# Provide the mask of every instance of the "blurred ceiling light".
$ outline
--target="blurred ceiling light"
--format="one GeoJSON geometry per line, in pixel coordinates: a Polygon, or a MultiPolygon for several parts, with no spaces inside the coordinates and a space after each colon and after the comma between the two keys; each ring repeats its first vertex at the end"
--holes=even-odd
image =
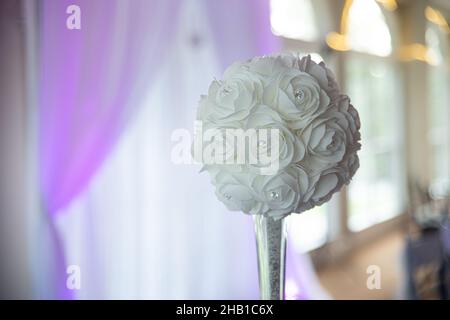
{"type": "Polygon", "coordinates": [[[330,48],[339,51],[347,51],[351,49],[348,43],[347,33],[348,29],[348,19],[349,11],[352,5],[353,0],[346,0],[344,4],[343,10],[341,15],[340,26],[340,33],[336,32],[330,32],[326,38],[326,42],[330,48]]]}
{"type": "Polygon", "coordinates": [[[353,50],[367,53],[379,56],[389,56],[392,51],[391,34],[384,15],[376,1],[372,0],[354,0],[348,14],[348,41],[353,50]]]}
{"type": "Polygon", "coordinates": [[[434,66],[438,65],[442,62],[443,58],[442,52],[440,50],[440,45],[438,31],[438,27],[429,24],[425,34],[426,45],[418,43],[414,43],[407,45],[403,46],[399,49],[397,53],[397,57],[402,61],[422,61],[434,66]]]}
{"type": "Polygon", "coordinates": [[[428,63],[434,65],[437,63],[433,57],[432,52],[425,45],[418,43],[413,43],[408,45],[403,46],[398,50],[397,55],[399,60],[408,62],[411,61],[420,61],[428,63]]]}
{"type": "Polygon", "coordinates": [[[297,39],[307,41],[313,41],[317,40],[318,36],[314,12],[311,0],[271,0],[270,5],[271,11],[270,18],[272,33],[278,36],[282,36],[288,38],[297,39]]]}
{"type": "Polygon", "coordinates": [[[397,1],[395,0],[375,0],[379,3],[386,9],[390,11],[393,11],[397,9],[398,8],[397,1]]]}
{"type": "Polygon", "coordinates": [[[448,33],[450,33],[450,28],[445,18],[440,11],[432,8],[433,7],[427,6],[425,10],[425,15],[428,20],[433,23],[439,26],[448,33]]]}
{"type": "Polygon", "coordinates": [[[351,48],[348,44],[347,36],[343,34],[334,32],[332,32],[327,35],[326,40],[327,45],[331,48],[338,51],[347,51],[351,49],[351,48]]]}
{"type": "Polygon", "coordinates": [[[329,47],[335,50],[341,51],[354,50],[380,56],[386,56],[390,55],[392,51],[391,38],[390,32],[383,14],[377,3],[373,0],[346,0],[344,6],[341,17],[340,32],[332,32],[327,35],[326,41],[329,47]]]}

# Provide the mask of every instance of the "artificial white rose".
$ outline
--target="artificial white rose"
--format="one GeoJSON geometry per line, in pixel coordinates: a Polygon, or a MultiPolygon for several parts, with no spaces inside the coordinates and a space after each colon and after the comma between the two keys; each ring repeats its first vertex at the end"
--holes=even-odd
{"type": "Polygon", "coordinates": [[[297,131],[297,135],[307,147],[307,151],[308,155],[304,165],[314,173],[324,170],[336,165],[345,160],[346,155],[353,154],[361,148],[359,142],[360,138],[359,128],[360,126],[358,114],[351,104],[349,98],[344,95],[340,95],[329,107],[327,111],[319,117],[310,122],[304,129],[297,131]]]}
{"type": "Polygon", "coordinates": [[[270,56],[266,56],[256,57],[250,60],[245,64],[245,68],[250,72],[258,76],[262,79],[263,83],[267,84],[279,75],[291,69],[290,62],[290,56],[286,55],[281,55],[276,57],[270,56]]]}
{"type": "Polygon", "coordinates": [[[236,67],[233,73],[229,73],[228,77],[222,81],[214,80],[209,87],[208,95],[201,100],[201,110],[199,110],[197,117],[200,120],[209,121],[220,124],[228,122],[237,121],[244,119],[249,115],[251,110],[255,105],[259,104],[262,99],[263,85],[260,79],[244,68],[236,67]]]}
{"type": "Polygon", "coordinates": [[[249,212],[253,214],[260,214],[276,218],[281,218],[290,213],[294,212],[300,203],[305,200],[309,196],[308,192],[310,188],[308,175],[299,165],[293,165],[273,176],[264,176],[258,175],[253,177],[250,185],[251,189],[258,199],[258,204],[249,212]]]}
{"type": "Polygon", "coordinates": [[[311,199],[315,206],[316,205],[319,205],[329,200],[335,192],[339,190],[345,182],[341,174],[343,172],[339,172],[338,168],[332,168],[334,169],[329,169],[323,172],[318,176],[317,183],[315,184],[313,196],[312,194],[311,199]]]}
{"type": "Polygon", "coordinates": [[[305,147],[300,139],[297,139],[293,131],[288,128],[286,123],[276,111],[265,105],[262,105],[255,108],[246,120],[244,127],[248,130],[255,129],[258,134],[258,139],[254,140],[256,145],[250,145],[250,152],[254,158],[259,160],[256,164],[249,163],[249,171],[255,173],[261,173],[261,168],[272,165],[272,163],[266,163],[261,161],[262,157],[271,154],[268,158],[277,161],[277,169],[282,170],[291,164],[299,162],[303,159],[305,152],[305,147]],[[273,128],[278,130],[278,148],[275,150],[274,141],[271,140],[273,128]],[[262,129],[266,129],[264,136],[262,129]]]}
{"type": "Polygon", "coordinates": [[[298,137],[300,138],[307,147],[307,156],[303,164],[305,166],[309,168],[313,173],[317,173],[334,165],[342,160],[346,151],[346,134],[345,129],[339,126],[337,118],[325,118],[317,118],[305,128],[297,132],[298,137]]]}
{"type": "Polygon", "coordinates": [[[203,162],[206,164],[220,165],[233,164],[235,160],[233,140],[228,136],[228,132],[233,128],[231,122],[227,127],[213,126],[207,124],[205,127],[203,146],[203,162]]]}
{"type": "Polygon", "coordinates": [[[330,109],[330,114],[332,114],[340,119],[339,123],[342,128],[346,128],[346,152],[342,160],[336,167],[341,169],[345,184],[348,184],[358,168],[359,168],[359,160],[357,156],[357,151],[361,149],[361,145],[359,142],[361,137],[359,132],[360,124],[359,116],[355,108],[350,104],[350,100],[346,95],[341,95],[330,109]]]}
{"type": "Polygon", "coordinates": [[[356,172],[359,167],[360,166],[358,157],[356,153],[358,149],[354,149],[356,150],[350,150],[347,154],[345,158],[339,165],[344,173],[345,183],[348,184],[353,176],[356,172]]]}
{"type": "Polygon", "coordinates": [[[346,131],[347,135],[348,143],[349,145],[358,149],[360,148],[359,140],[361,138],[359,130],[360,128],[360,121],[359,116],[355,108],[350,104],[350,100],[348,96],[344,95],[340,95],[338,99],[334,103],[331,109],[337,114],[340,114],[345,117],[348,125],[348,130],[346,131]]]}
{"type": "Polygon", "coordinates": [[[322,89],[326,91],[331,100],[333,100],[339,96],[339,87],[336,81],[336,77],[330,69],[326,67],[323,61],[318,64],[313,61],[309,55],[300,59],[298,63],[299,69],[300,70],[309,74],[316,79],[319,83],[322,89]]]}
{"type": "Polygon", "coordinates": [[[216,188],[216,195],[220,201],[222,201],[229,210],[234,211],[241,211],[248,214],[258,203],[254,195],[245,182],[248,178],[248,174],[241,174],[224,170],[214,170],[212,182],[216,188]]]}
{"type": "Polygon", "coordinates": [[[264,94],[264,99],[265,103],[274,107],[286,121],[289,121],[292,128],[301,128],[311,119],[319,115],[326,110],[330,100],[326,92],[322,90],[316,79],[308,74],[295,69],[289,69],[271,82],[266,88],[264,94]]]}

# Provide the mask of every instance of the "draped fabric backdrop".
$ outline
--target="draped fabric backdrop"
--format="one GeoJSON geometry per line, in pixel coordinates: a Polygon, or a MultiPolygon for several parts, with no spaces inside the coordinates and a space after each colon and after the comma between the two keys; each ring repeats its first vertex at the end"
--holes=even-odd
{"type": "MultiPolygon", "coordinates": [[[[44,211],[52,218],[86,187],[91,178],[111,150],[140,99],[143,91],[151,86],[153,75],[166,53],[175,25],[179,0],[136,0],[132,1],[118,0],[98,0],[94,1],[80,0],[63,0],[59,1],[43,0],[41,4],[40,60],[39,69],[40,78],[39,99],[39,169],[44,211]],[[72,11],[68,10],[70,5],[77,5],[80,9],[81,30],[69,29],[66,23],[72,11]]],[[[58,295],[66,298],[65,282],[59,280],[58,295]]],[[[57,243],[55,248],[56,260],[60,265],[63,256],[57,243]]],[[[58,242],[59,235],[54,232],[52,236],[55,242],[58,242]]]]}
{"type": "Polygon", "coordinates": [[[178,0],[135,0],[131,1],[121,0],[62,0],[58,1],[44,0],[42,4],[42,16],[40,75],[40,170],[43,194],[46,208],[50,214],[55,214],[72,200],[85,186],[113,146],[137,103],[142,97],[142,92],[150,87],[157,68],[166,54],[177,20],[178,0]],[[67,14],[66,9],[74,3],[81,8],[81,30],[71,30],[66,27],[67,14]]]}
{"type": "MultiPolygon", "coordinates": [[[[256,255],[251,217],[229,212],[215,197],[207,175],[198,173],[199,167],[192,165],[176,165],[171,162],[172,132],[179,127],[192,131],[197,102],[200,94],[205,92],[213,76],[220,77],[225,66],[234,61],[279,51],[279,44],[270,31],[269,1],[214,1],[200,0],[160,1],[80,0],[62,1],[42,0],[40,41],[39,140],[40,177],[44,211],[48,214],[53,251],[48,253],[57,266],[55,294],[62,298],[258,298],[256,255]],[[81,7],[82,30],[68,30],[65,26],[68,15],[65,10],[71,3],[81,7]],[[70,291],[65,286],[65,267],[74,264],[81,272],[81,289],[70,291]]],[[[294,284],[295,297],[307,297],[308,283],[298,277],[299,255],[291,252],[290,257],[298,262],[294,268],[288,266],[288,276],[294,284]]]]}

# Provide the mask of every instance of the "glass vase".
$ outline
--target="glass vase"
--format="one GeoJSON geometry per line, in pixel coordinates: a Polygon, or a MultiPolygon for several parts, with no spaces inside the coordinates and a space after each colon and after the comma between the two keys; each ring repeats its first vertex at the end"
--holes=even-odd
{"type": "Polygon", "coordinates": [[[286,226],[285,219],[274,220],[273,218],[256,215],[254,218],[254,225],[255,229],[257,250],[260,300],[284,300],[285,274],[286,244],[286,226]]]}

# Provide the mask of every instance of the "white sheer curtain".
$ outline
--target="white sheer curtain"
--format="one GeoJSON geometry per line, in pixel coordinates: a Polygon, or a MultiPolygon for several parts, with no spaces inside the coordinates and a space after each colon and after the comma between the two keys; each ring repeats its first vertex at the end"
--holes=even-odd
{"type": "MultiPolygon", "coordinates": [[[[88,299],[134,298],[139,299],[258,299],[258,285],[255,243],[251,217],[238,213],[231,213],[216,199],[207,173],[199,174],[199,165],[174,165],[170,159],[172,143],[171,136],[174,129],[185,128],[192,132],[199,95],[206,92],[212,77],[220,77],[221,63],[202,1],[188,0],[183,3],[176,40],[144,104],[115,149],[84,192],[57,218],[57,226],[63,237],[67,264],[80,266],[81,273],[81,289],[74,292],[75,298],[88,299]]],[[[307,298],[327,298],[317,281],[307,256],[301,256],[289,270],[297,274],[288,281],[288,296],[307,298]]]]}
{"type": "Polygon", "coordinates": [[[81,273],[81,290],[74,293],[77,298],[257,298],[256,256],[250,216],[229,213],[215,197],[206,174],[198,174],[199,167],[192,165],[173,165],[170,160],[170,135],[175,128],[192,129],[194,116],[199,95],[204,92],[214,75],[218,75],[219,65],[212,46],[211,35],[204,19],[203,8],[195,1],[187,1],[183,9],[177,39],[145,104],[115,150],[95,177],[88,189],[57,218],[58,228],[63,235],[67,263],[80,266],[81,273]]]}
{"type": "Polygon", "coordinates": [[[27,30],[27,35],[35,38],[36,45],[35,78],[33,83],[36,88],[36,96],[27,100],[36,114],[36,129],[32,140],[36,139],[36,160],[40,203],[37,211],[41,218],[34,228],[33,252],[41,253],[34,259],[36,265],[42,266],[39,279],[46,278],[39,286],[39,297],[61,298],[66,299],[72,297],[66,285],[65,254],[60,240],[61,236],[55,228],[55,218],[84,190],[113,148],[132,115],[137,109],[137,101],[142,101],[146,89],[150,87],[172,40],[173,31],[177,25],[178,9],[181,0],[95,0],[78,0],[75,5],[72,0],[43,0],[39,1],[22,1],[37,17],[37,22],[33,29],[27,30]],[[79,22],[79,28],[70,28],[71,19],[79,22]]]}

